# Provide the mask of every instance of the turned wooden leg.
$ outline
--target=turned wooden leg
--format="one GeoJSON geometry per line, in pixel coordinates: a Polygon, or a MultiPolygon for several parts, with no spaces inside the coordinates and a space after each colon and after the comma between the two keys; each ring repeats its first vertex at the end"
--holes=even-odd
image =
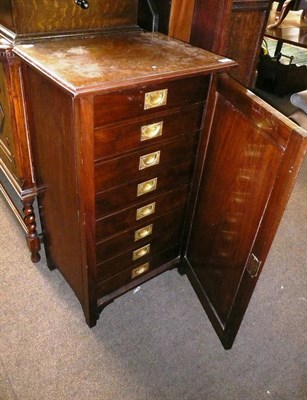
{"type": "Polygon", "coordinates": [[[31,253],[31,260],[35,263],[40,260],[39,250],[41,249],[39,236],[38,236],[36,228],[35,213],[34,214],[33,204],[34,198],[23,200],[24,221],[28,231],[26,235],[27,242],[29,249],[31,253]]]}
{"type": "Polygon", "coordinates": [[[293,5],[294,0],[286,0],[283,4],[281,10],[276,12],[276,19],[275,23],[272,24],[267,26],[268,29],[273,29],[278,27],[282,22],[288,14],[291,9],[293,5]]]}

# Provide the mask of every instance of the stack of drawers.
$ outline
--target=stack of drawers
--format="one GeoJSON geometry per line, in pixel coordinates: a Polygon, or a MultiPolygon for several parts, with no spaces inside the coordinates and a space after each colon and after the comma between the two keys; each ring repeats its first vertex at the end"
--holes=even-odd
{"type": "Polygon", "coordinates": [[[94,98],[94,118],[95,132],[94,136],[96,212],[96,270],[97,298],[102,297],[120,288],[134,279],[178,257],[180,252],[180,244],[189,189],[194,169],[194,162],[197,151],[200,125],[209,84],[209,76],[181,79],[160,84],[139,86],[136,88],[108,93],[94,98]]]}

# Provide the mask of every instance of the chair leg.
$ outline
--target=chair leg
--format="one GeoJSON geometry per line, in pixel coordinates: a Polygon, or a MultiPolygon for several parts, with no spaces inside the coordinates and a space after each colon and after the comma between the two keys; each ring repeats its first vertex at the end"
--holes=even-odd
{"type": "Polygon", "coordinates": [[[294,0],[286,0],[282,6],[282,8],[280,12],[280,14],[276,20],[275,23],[272,24],[267,27],[268,29],[272,29],[276,28],[281,24],[288,14],[289,12],[292,8],[294,0]]]}

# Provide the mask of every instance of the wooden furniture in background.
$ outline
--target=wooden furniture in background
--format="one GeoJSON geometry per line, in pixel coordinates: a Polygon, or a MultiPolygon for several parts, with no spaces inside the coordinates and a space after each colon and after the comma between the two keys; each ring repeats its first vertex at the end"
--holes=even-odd
{"type": "Polygon", "coordinates": [[[247,87],[253,87],[256,68],[263,36],[271,6],[272,0],[222,0],[218,1],[208,0],[172,0],[168,33],[172,37],[185,41],[202,48],[228,57],[237,61],[238,67],[230,72],[230,75],[247,87]]]}
{"type": "Polygon", "coordinates": [[[268,25],[267,29],[274,29],[278,27],[284,20],[286,18],[290,11],[303,11],[301,15],[301,17],[302,21],[307,14],[307,0],[279,0],[278,5],[276,9],[275,16],[271,23],[268,25]]]}
{"type": "Polygon", "coordinates": [[[120,295],[167,270],[178,266],[181,273],[186,273],[225,348],[232,346],[270,247],[307,147],[306,132],[278,113],[226,74],[236,63],[231,60],[157,33],[145,33],[136,26],[138,3],[134,0],[118,2],[88,1],[89,8],[82,8],[69,0],[33,2],[4,2],[1,33],[8,39],[19,69],[23,96],[17,96],[24,114],[24,123],[29,133],[28,149],[32,157],[48,267],[57,267],[80,300],[88,326],[95,325],[103,308],[120,295]],[[27,27],[17,21],[24,20],[24,12],[33,18],[27,27]],[[56,38],[49,36],[54,22],[56,38]],[[33,14],[29,3],[36,6],[39,11],[33,14]],[[17,7],[10,15],[8,4],[17,7]],[[60,16],[61,6],[66,11],[60,16]]]}
{"type": "Polygon", "coordinates": [[[35,223],[39,217],[33,209],[37,191],[32,165],[30,140],[28,132],[26,113],[24,102],[24,91],[19,62],[13,51],[13,44],[28,42],[33,43],[44,38],[67,36],[75,37],[85,33],[96,33],[104,29],[116,29],[119,25],[128,26],[132,31],[137,29],[137,1],[124,0],[120,3],[103,3],[98,0],[90,0],[90,6],[86,11],[71,0],[39,0],[26,1],[2,0],[0,7],[0,130],[0,189],[26,233],[27,242],[31,253],[31,258],[34,262],[39,261],[40,241],[35,223]]]}
{"type": "Polygon", "coordinates": [[[20,60],[13,52],[13,46],[3,38],[0,38],[0,170],[3,178],[0,181],[0,189],[22,226],[26,234],[27,243],[31,253],[31,258],[33,262],[39,261],[40,240],[36,228],[36,217],[34,212],[33,203],[36,198],[36,188],[29,145],[29,135],[24,107],[24,90],[21,78],[20,60]],[[14,192],[21,204],[17,204],[11,192],[14,192]]]}
{"type": "MultiPolygon", "coordinates": [[[[307,20],[303,19],[296,13],[290,13],[286,19],[277,27],[273,29],[266,28],[265,32],[265,36],[277,40],[277,45],[275,51],[275,55],[280,53],[284,42],[296,46],[307,48],[307,20]]],[[[275,11],[273,8],[269,16],[268,25],[269,27],[274,21],[275,15],[275,11]]]]}
{"type": "Polygon", "coordinates": [[[74,36],[84,33],[96,33],[106,29],[116,29],[120,26],[135,27],[137,23],[137,8],[138,4],[137,0],[122,0],[118,2],[95,0],[89,0],[89,5],[88,9],[84,9],[76,4],[74,0],[30,0],[26,1],[12,0],[1,0],[0,27],[0,33],[15,42],[32,41],[40,37],[51,37],[66,35],[74,36]]]}
{"type": "Polygon", "coordinates": [[[196,0],[191,34],[190,43],[236,60],[239,66],[229,74],[246,87],[253,87],[255,74],[262,40],[268,17],[271,5],[271,0],[264,1],[262,0],[228,1],[230,0],[218,1],[219,9],[217,10],[216,2],[211,0],[196,0]]]}

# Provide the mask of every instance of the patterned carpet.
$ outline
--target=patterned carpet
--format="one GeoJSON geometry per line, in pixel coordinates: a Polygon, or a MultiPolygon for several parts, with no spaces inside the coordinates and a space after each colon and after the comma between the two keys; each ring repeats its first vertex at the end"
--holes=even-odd
{"type": "Polygon", "coordinates": [[[180,276],[175,270],[165,273],[143,285],[137,293],[129,292],[104,309],[96,327],[89,329],[85,324],[80,304],[58,271],[49,272],[44,256],[37,265],[31,263],[22,230],[0,195],[0,400],[307,400],[306,361],[307,332],[306,328],[306,264],[307,210],[306,206],[307,166],[306,162],[296,185],[233,348],[229,352],[223,349],[186,276],[180,276]]]}
{"type": "MultiPolygon", "coordinates": [[[[282,97],[274,95],[266,91],[260,90],[257,86],[254,90],[256,94],[282,113],[287,116],[291,115],[295,111],[295,107],[290,103],[290,94],[287,94],[282,97]]],[[[307,65],[307,49],[300,47],[284,43],[282,50],[282,54],[289,57],[293,56],[292,63],[298,65],[307,65]]],[[[267,48],[271,56],[274,56],[277,40],[266,37],[265,40],[267,44],[267,48]]],[[[285,57],[281,57],[281,63],[289,64],[289,58],[285,57]]]]}
{"type": "MultiPolygon", "coordinates": [[[[297,65],[307,65],[307,49],[306,49],[288,44],[285,43],[282,48],[282,54],[287,56],[289,57],[293,56],[294,57],[292,62],[296,64],[297,65]]],[[[275,39],[267,38],[266,37],[266,41],[268,46],[269,54],[274,57],[274,54],[277,42],[275,39]]],[[[289,63],[289,59],[283,57],[281,61],[285,63],[289,63]]]]}

